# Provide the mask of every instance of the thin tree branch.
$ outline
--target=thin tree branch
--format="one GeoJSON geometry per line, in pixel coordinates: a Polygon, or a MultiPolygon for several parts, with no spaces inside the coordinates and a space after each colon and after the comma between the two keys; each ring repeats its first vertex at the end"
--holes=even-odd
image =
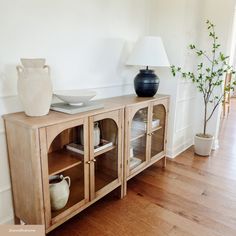
{"type": "Polygon", "coordinates": [[[224,95],[223,93],[220,98],[219,97],[218,101],[214,107],[211,113],[206,121],[207,122],[210,120],[214,113],[214,112],[220,103],[224,95]]]}

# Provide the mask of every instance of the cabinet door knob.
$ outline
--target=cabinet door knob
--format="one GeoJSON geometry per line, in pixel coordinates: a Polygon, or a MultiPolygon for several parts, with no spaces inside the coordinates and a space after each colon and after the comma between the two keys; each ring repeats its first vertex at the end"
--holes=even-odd
{"type": "Polygon", "coordinates": [[[87,161],[86,164],[90,164],[91,162],[92,161],[87,161]]]}
{"type": "Polygon", "coordinates": [[[94,162],[96,162],[96,159],[91,160],[94,162]]]}

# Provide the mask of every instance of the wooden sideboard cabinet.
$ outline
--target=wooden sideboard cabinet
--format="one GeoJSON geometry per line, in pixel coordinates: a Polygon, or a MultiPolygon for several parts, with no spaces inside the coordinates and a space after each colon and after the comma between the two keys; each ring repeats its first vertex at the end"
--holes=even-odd
{"type": "Polygon", "coordinates": [[[45,224],[46,232],[48,232],[93,203],[108,193],[120,186],[121,196],[123,189],[123,158],[122,148],[123,126],[123,108],[115,107],[116,108],[107,107],[98,111],[72,116],[57,112],[50,112],[48,116],[34,118],[30,117],[26,117],[23,113],[18,113],[5,116],[5,123],[7,139],[14,205],[15,219],[18,223],[20,219],[27,224],[45,224]],[[71,182],[69,199],[66,205],[63,209],[56,211],[51,211],[49,184],[49,177],[58,174],[62,174],[70,177],[71,182]],[[98,152],[94,153],[93,136],[94,121],[99,123],[101,139],[112,141],[112,145],[98,152]],[[84,146],[84,154],[79,154],[66,149],[65,145],[75,142],[80,143],[82,138],[84,146]],[[83,129],[83,137],[81,137],[81,130],[83,129]]]}
{"type": "Polygon", "coordinates": [[[128,95],[100,100],[104,104],[104,108],[88,112],[72,115],[51,111],[48,115],[41,117],[27,117],[23,112],[4,115],[11,178],[15,221],[18,225],[21,220],[27,224],[43,224],[47,233],[92,204],[113,190],[118,189],[121,199],[126,193],[128,180],[158,160],[162,159],[165,166],[166,137],[169,95],[158,95],[152,98],[140,98],[133,95],[128,95]],[[70,177],[71,181],[69,200],[63,210],[51,211],[49,184],[49,177],[58,174],[70,177]],[[94,150],[94,123],[98,123],[100,131],[100,139],[107,140],[113,144],[99,151],[94,150]],[[84,148],[83,154],[73,152],[66,149],[66,145],[72,143],[83,144],[84,148]],[[138,161],[132,165],[133,160],[138,161]]]}

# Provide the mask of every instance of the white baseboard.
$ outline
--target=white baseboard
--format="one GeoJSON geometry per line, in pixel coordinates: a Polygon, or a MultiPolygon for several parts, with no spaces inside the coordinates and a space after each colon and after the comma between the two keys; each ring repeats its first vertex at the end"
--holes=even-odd
{"type": "Polygon", "coordinates": [[[182,144],[177,147],[176,147],[172,149],[167,149],[167,154],[165,155],[169,158],[173,158],[172,159],[174,158],[180,154],[193,145],[193,139],[189,139],[189,140],[182,144]]]}
{"type": "Polygon", "coordinates": [[[215,150],[219,148],[219,140],[218,139],[214,139],[212,147],[213,150],[215,150]]]}

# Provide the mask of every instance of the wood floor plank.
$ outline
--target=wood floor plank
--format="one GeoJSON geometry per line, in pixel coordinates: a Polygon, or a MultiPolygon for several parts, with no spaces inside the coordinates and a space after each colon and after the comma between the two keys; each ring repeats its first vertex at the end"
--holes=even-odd
{"type": "Polygon", "coordinates": [[[197,222],[198,224],[210,229],[213,228],[216,232],[225,233],[228,235],[234,236],[236,228],[236,219],[228,216],[215,209],[218,206],[210,206],[199,204],[195,197],[193,200],[191,195],[190,198],[186,197],[184,192],[175,190],[172,193],[169,188],[166,191],[149,183],[145,182],[141,180],[132,181],[129,186],[133,191],[139,194],[142,194],[143,198],[147,199],[151,202],[165,209],[167,209],[182,217],[194,222],[197,222]]]}

